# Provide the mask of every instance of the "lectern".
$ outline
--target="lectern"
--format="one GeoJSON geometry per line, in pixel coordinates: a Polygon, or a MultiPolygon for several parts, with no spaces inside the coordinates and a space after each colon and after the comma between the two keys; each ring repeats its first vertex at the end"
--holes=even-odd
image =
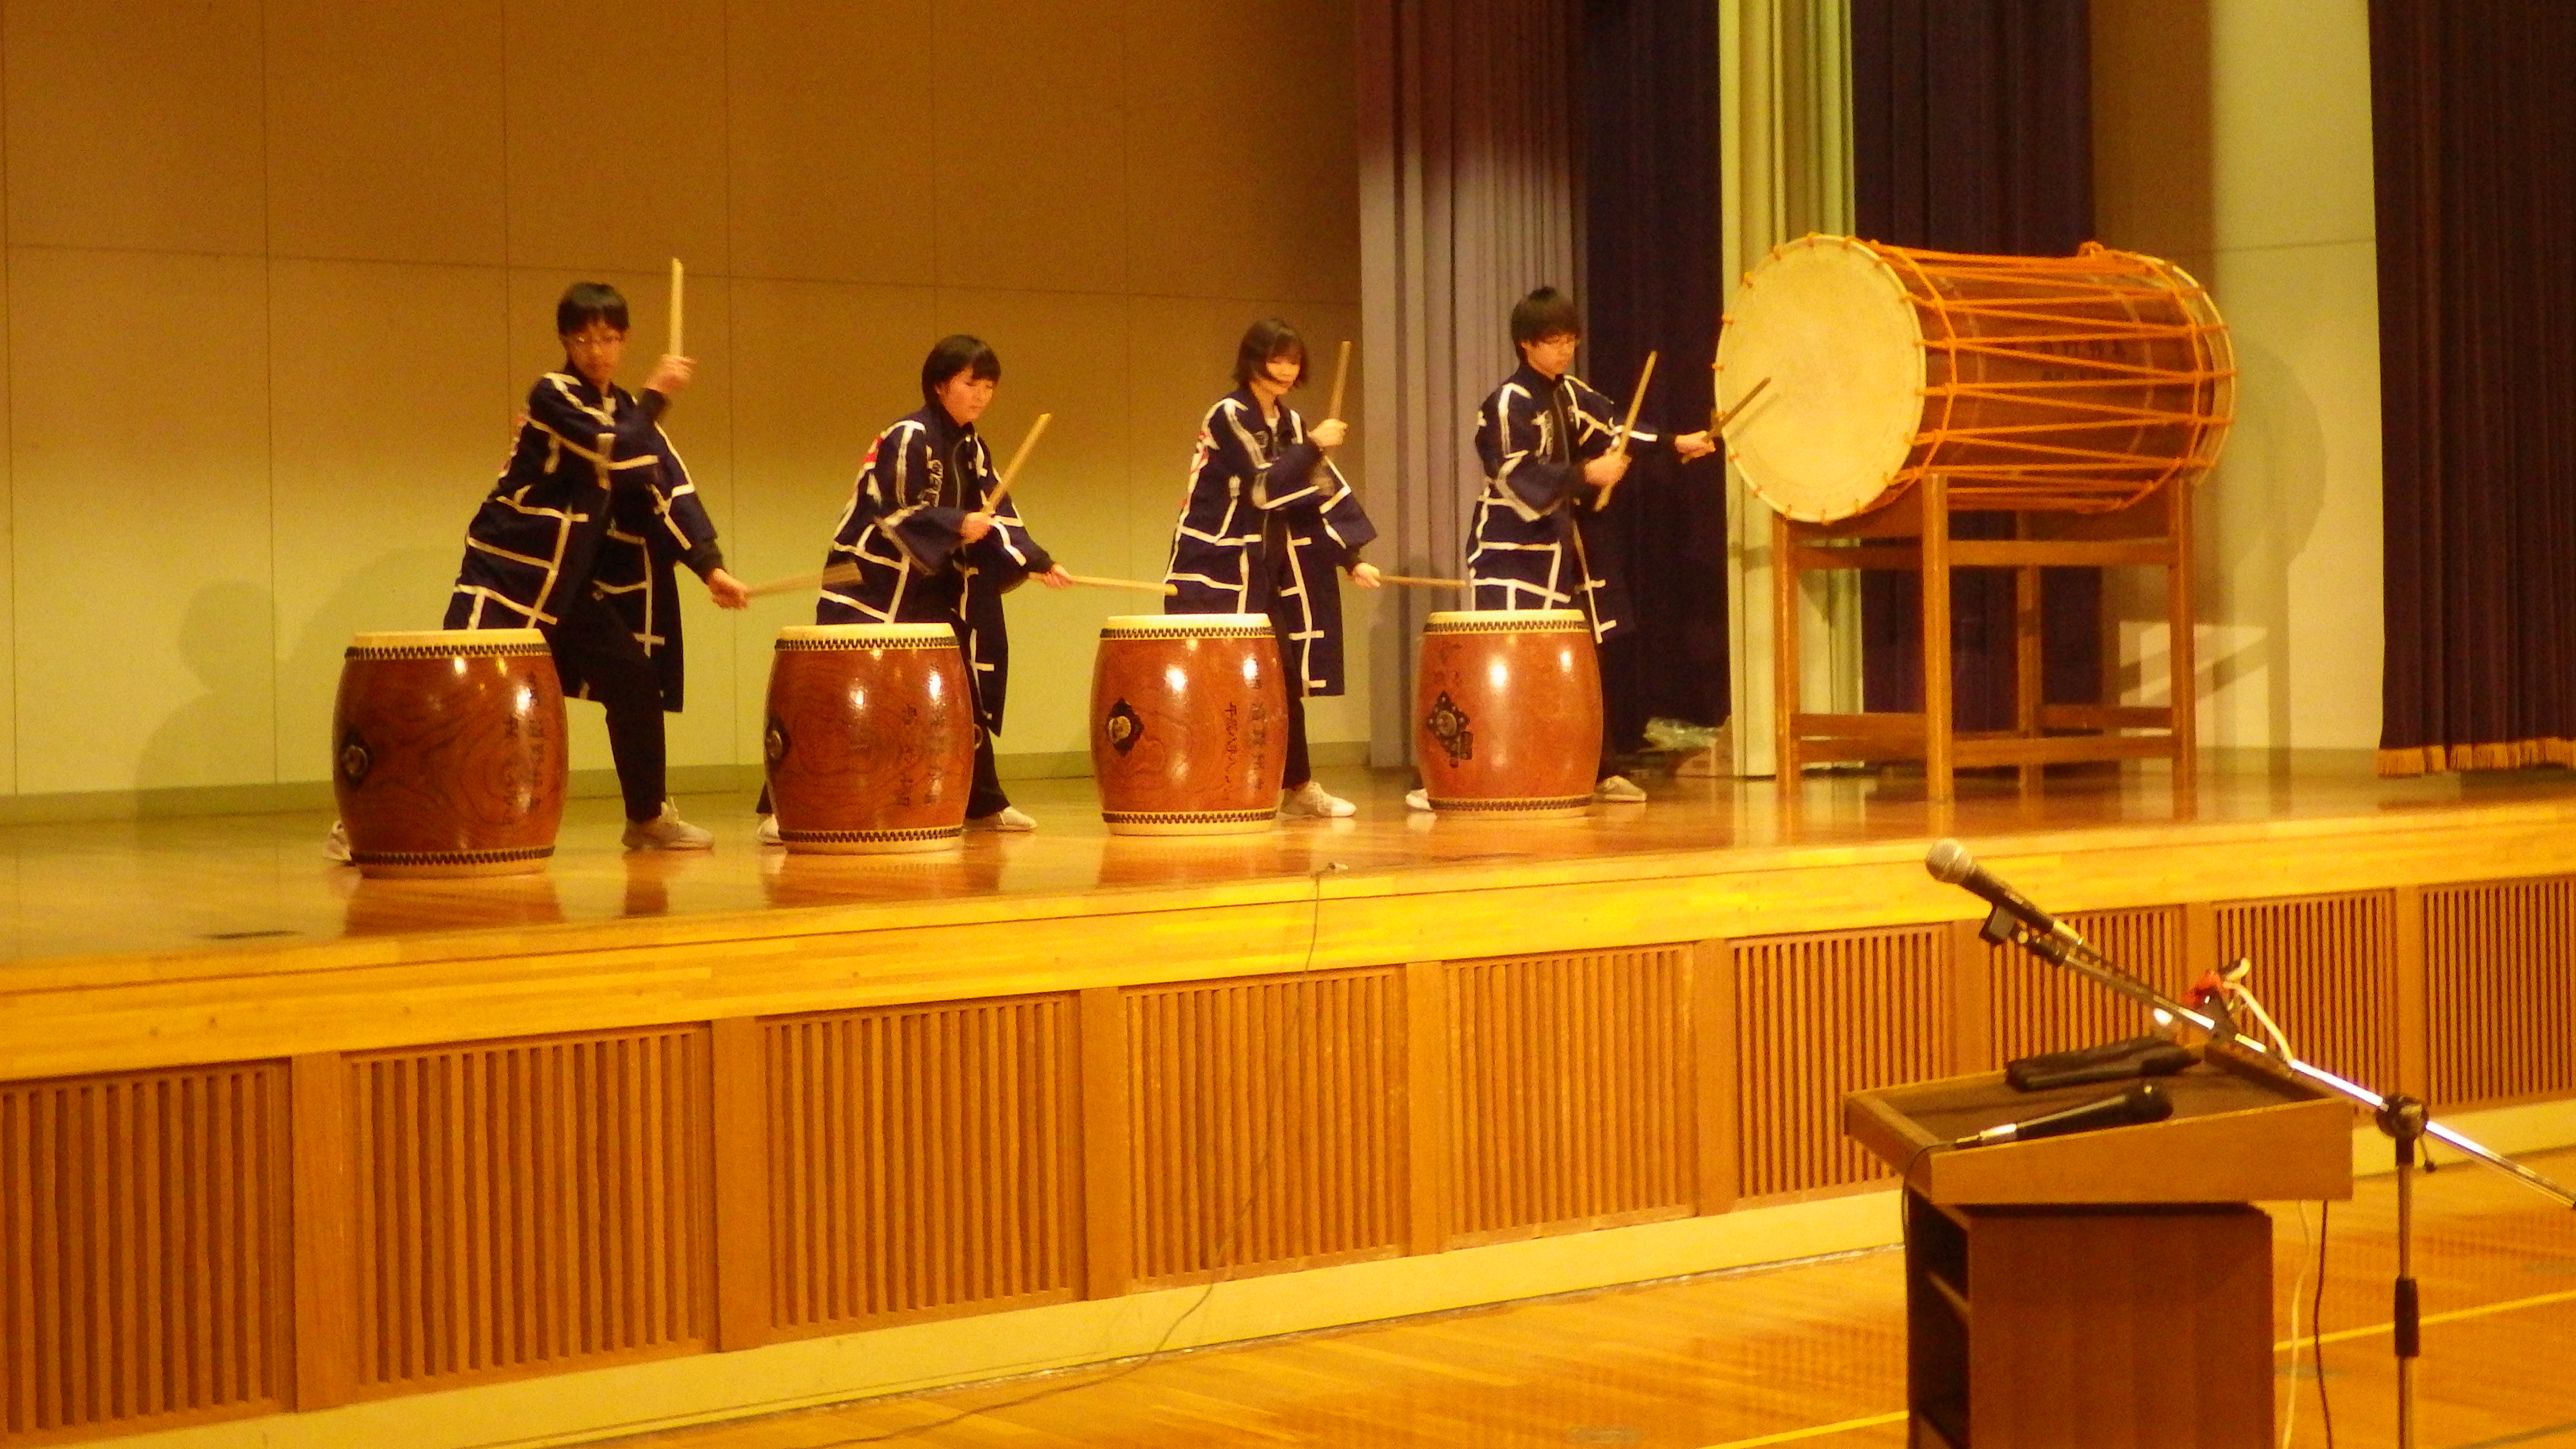
{"type": "Polygon", "coordinates": [[[2120,1084],[2017,1093],[1999,1072],[1857,1093],[1845,1098],[1845,1130],[1892,1166],[1906,1169],[1909,1444],[1931,1449],[2267,1449],[2273,1432],[2271,1224],[2253,1202],[2350,1198],[2352,1106],[2339,1096],[2215,1050],[2163,1083],[2175,1107],[2165,1122],[1954,1151],[1941,1143],[2118,1092],[2120,1084]]]}

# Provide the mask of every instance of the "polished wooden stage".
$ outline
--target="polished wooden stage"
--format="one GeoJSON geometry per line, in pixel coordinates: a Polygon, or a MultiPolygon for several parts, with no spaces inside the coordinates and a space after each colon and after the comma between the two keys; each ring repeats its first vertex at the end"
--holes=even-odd
{"type": "Polygon", "coordinates": [[[1083,780],[1020,789],[1044,829],[929,858],[801,858],[755,848],[740,800],[684,802],[723,833],[712,855],[623,856],[608,801],[577,806],[545,875],[458,883],[364,881],[319,859],[319,815],[7,829],[9,958],[0,968],[0,1444],[172,1429],[171,1445],[541,1442],[1099,1360],[1156,1346],[1162,1304],[1223,1279],[1228,1291],[1179,1341],[1221,1341],[1877,1243],[1891,1225],[1843,1209],[1884,1173],[1838,1130],[1844,1092],[1986,1068],[2013,1054],[2130,1033],[2128,1007],[1976,940],[1977,901],[1923,872],[1928,842],[1948,834],[2167,987],[2240,954],[2308,1057],[2460,1113],[2576,1098],[2576,776],[2382,782],[2354,768],[2211,770],[2179,801],[2159,766],[2017,790],[1972,779],[1945,805],[1903,779],[1652,783],[1656,801],[1565,822],[1472,823],[1404,813],[1400,777],[1335,779],[1363,801],[1359,818],[1204,841],[1105,837],[1083,780]]]}

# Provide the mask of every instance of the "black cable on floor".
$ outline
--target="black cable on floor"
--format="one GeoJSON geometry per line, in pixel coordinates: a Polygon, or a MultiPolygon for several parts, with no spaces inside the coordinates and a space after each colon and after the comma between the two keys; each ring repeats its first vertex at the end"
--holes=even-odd
{"type": "Polygon", "coordinates": [[[2326,1449],[2333,1449],[2334,1433],[2326,1376],[2322,1358],[2323,1338],[2321,1316],[2326,1277],[2325,1273],[2330,1203],[2321,1200],[2314,1287],[2311,1306],[2311,1363],[2317,1379],[2320,1414],[2324,1430],[2326,1449]]]}

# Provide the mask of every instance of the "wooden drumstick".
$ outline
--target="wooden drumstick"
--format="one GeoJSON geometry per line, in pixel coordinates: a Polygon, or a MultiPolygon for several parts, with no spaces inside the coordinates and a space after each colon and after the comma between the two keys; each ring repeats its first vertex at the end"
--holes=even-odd
{"type": "Polygon", "coordinates": [[[1381,573],[1377,576],[1381,583],[1412,587],[1464,589],[1471,587],[1470,580],[1433,577],[1409,576],[1381,573]]]}
{"type": "Polygon", "coordinates": [[[675,257],[670,261],[668,353],[675,356],[686,356],[684,341],[684,269],[681,260],[675,257]]]}
{"type": "Polygon", "coordinates": [[[1712,415],[1710,430],[1712,434],[1722,435],[1725,428],[1738,418],[1773,380],[1767,376],[1759,381],[1731,408],[1716,412],[1712,415]]]}
{"type": "MultiPolygon", "coordinates": [[[[1626,417],[1612,450],[1612,455],[1624,458],[1656,365],[1659,353],[1651,350],[1643,363],[1626,417]]],[[[1596,510],[1607,507],[1619,480],[1615,479],[1602,487],[1594,504],[1596,510]]]]}
{"type": "Polygon", "coordinates": [[[984,500],[983,512],[990,514],[1008,494],[1019,472],[1034,446],[1051,421],[1051,413],[1041,413],[1035,420],[1004,469],[994,489],[984,500]]]}
{"type": "Polygon", "coordinates": [[[825,588],[857,581],[860,575],[859,566],[854,562],[844,562],[833,565],[820,573],[798,575],[768,581],[745,589],[748,597],[757,597],[825,588]]]}
{"type": "Polygon", "coordinates": [[[1077,585],[1156,593],[1168,596],[1178,595],[1177,587],[1167,582],[1154,582],[1072,574],[1067,574],[1068,578],[1077,585]]]}
{"type": "Polygon", "coordinates": [[[1339,346],[1336,368],[1326,416],[1326,420],[1340,420],[1346,393],[1346,385],[1352,353],[1352,342],[1348,339],[1343,339],[1339,346]]]}

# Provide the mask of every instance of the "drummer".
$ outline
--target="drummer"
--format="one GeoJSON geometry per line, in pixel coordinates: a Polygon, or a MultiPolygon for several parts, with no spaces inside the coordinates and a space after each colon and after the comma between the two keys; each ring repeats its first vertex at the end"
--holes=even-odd
{"type": "Polygon", "coordinates": [[[1345,684],[1338,569],[1363,588],[1379,588],[1378,570],[1358,557],[1377,532],[1339,470],[1325,456],[1347,436],[1343,420],[1326,419],[1310,427],[1282,399],[1303,380],[1308,358],[1304,341],[1287,322],[1272,317],[1252,324],[1239,344],[1233,375],[1238,387],[1213,403],[1203,420],[1165,581],[1176,590],[1166,609],[1172,614],[1268,614],[1276,633],[1287,677],[1287,747],[1281,813],[1287,817],[1334,818],[1354,815],[1355,807],[1314,780],[1310,760],[1304,697],[1340,695],[1345,684]]]}
{"type": "MultiPolygon", "coordinates": [[[[1613,453],[1622,426],[1616,404],[1569,372],[1582,332],[1574,300],[1544,286],[1514,305],[1509,326],[1523,363],[1483,402],[1477,418],[1476,445],[1487,478],[1478,501],[1468,561],[1475,610],[1580,608],[1601,643],[1628,627],[1628,605],[1612,551],[1586,540],[1599,513],[1598,492],[1621,479],[1634,456],[1646,449],[1670,446],[1685,462],[1715,451],[1705,430],[1666,439],[1643,428],[1631,433],[1625,453],[1613,453]]],[[[1610,740],[1605,736],[1594,798],[1606,803],[1643,803],[1645,792],[1618,771],[1610,740]]],[[[1407,803],[1429,808],[1418,790],[1407,803]]]]}
{"type": "MultiPolygon", "coordinates": [[[[581,281],[558,301],[556,323],[567,361],[533,384],[505,471],[469,523],[465,551],[443,626],[449,630],[538,628],[547,638],[565,695],[601,701],[628,822],[621,840],[629,850],[705,849],[712,833],[681,820],[666,796],[665,719],[682,707],[683,663],[675,565],[687,564],[722,609],[746,608],[747,589],[724,568],[715,528],[658,420],[694,373],[690,358],[661,355],[638,395],[615,383],[630,322],[628,303],[613,285],[581,281]]],[[[346,832],[336,823],[325,853],[347,860],[346,832]]]]}
{"type": "MultiPolygon", "coordinates": [[[[1028,534],[1012,500],[986,501],[999,480],[976,424],[993,399],[1001,371],[995,352],[977,337],[959,334],[938,341],[923,364],[920,378],[924,407],[889,424],[873,441],[827,555],[826,566],[856,564],[856,581],[825,586],[817,606],[817,624],[947,622],[958,634],[975,700],[978,729],[966,824],[970,830],[1018,832],[1036,828],[1031,817],[1011,805],[998,780],[992,741],[1002,728],[1009,652],[1001,595],[1033,576],[1052,589],[1070,587],[1073,581],[1028,534]]],[[[759,826],[762,842],[778,841],[774,814],[759,826]]]]}

